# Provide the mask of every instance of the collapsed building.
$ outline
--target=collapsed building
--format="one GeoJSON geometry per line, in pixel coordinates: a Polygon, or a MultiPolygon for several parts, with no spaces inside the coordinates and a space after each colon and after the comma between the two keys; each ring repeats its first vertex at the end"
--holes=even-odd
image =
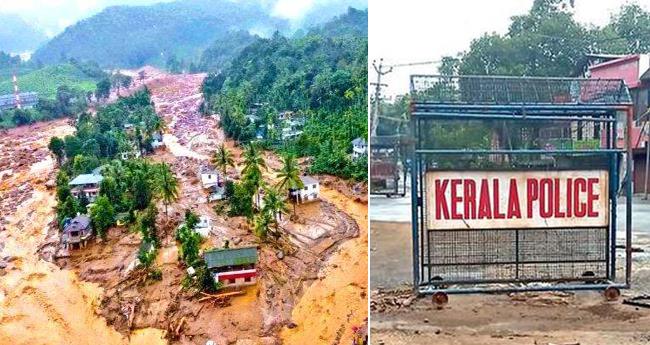
{"type": "Polygon", "coordinates": [[[88,241],[93,234],[93,231],[90,218],[84,215],[79,215],[74,218],[64,223],[61,241],[65,249],[85,247],[88,241]]]}

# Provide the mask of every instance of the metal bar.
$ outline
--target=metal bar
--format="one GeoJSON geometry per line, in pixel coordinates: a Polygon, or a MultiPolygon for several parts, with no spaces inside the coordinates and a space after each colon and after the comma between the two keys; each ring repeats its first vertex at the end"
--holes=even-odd
{"type": "Polygon", "coordinates": [[[419,288],[418,291],[421,294],[432,294],[438,292],[443,292],[449,294],[461,294],[484,293],[500,293],[521,292],[544,291],[590,290],[603,290],[612,287],[622,289],[627,289],[631,286],[628,284],[617,284],[614,283],[610,284],[600,284],[578,285],[564,285],[542,286],[505,287],[491,288],[456,288],[436,289],[432,286],[428,286],[423,288],[419,288]]]}
{"type": "MultiPolygon", "coordinates": [[[[411,79],[424,77],[429,78],[455,78],[478,79],[496,79],[494,80],[503,79],[526,80],[535,80],[546,81],[550,80],[569,81],[593,81],[597,79],[593,79],[570,77],[554,77],[518,76],[496,75],[466,75],[450,76],[446,75],[426,74],[411,74],[411,79]]],[[[598,81],[607,82],[615,82],[622,83],[622,79],[610,78],[599,78],[598,81]]]]}
{"type": "MultiPolygon", "coordinates": [[[[419,232],[420,230],[420,257],[421,263],[423,263],[425,258],[424,251],[425,236],[426,236],[427,252],[427,263],[429,263],[431,259],[431,245],[429,237],[424,229],[425,220],[424,207],[424,196],[423,170],[426,170],[427,162],[425,161],[424,169],[420,161],[418,172],[419,189],[418,192],[418,205],[420,224],[419,232]]],[[[417,119],[418,123],[417,129],[418,137],[418,147],[423,147],[423,138],[421,134],[422,130],[423,122],[421,119],[417,119]]],[[[427,272],[426,272],[428,280],[431,280],[431,270],[427,268],[427,272]]],[[[421,275],[421,279],[424,280],[424,273],[422,270],[421,275]]],[[[421,269],[424,270],[424,266],[421,264],[421,269]]]]}
{"type": "Polygon", "coordinates": [[[519,248],[519,239],[520,241],[519,234],[519,230],[518,228],[515,232],[516,239],[515,248],[516,261],[515,262],[515,279],[519,279],[520,260],[519,253],[520,249],[519,248]]]}
{"type": "Polygon", "coordinates": [[[594,149],[572,150],[551,150],[529,149],[501,150],[503,149],[495,150],[473,149],[464,150],[452,149],[416,149],[415,154],[433,154],[440,155],[471,154],[481,155],[496,154],[525,154],[564,155],[571,155],[586,154],[590,155],[615,153],[624,152],[624,150],[618,149],[594,149]]]}
{"type": "Polygon", "coordinates": [[[419,117],[432,117],[440,119],[447,118],[470,119],[493,120],[499,119],[500,120],[519,120],[542,121],[578,121],[601,122],[612,122],[616,120],[612,119],[606,118],[582,117],[560,116],[525,115],[527,116],[519,115],[492,115],[480,114],[458,113],[441,113],[415,112],[411,115],[419,117]]]}
{"type": "MultiPolygon", "coordinates": [[[[616,280],[616,252],[617,230],[617,200],[620,181],[619,170],[619,161],[620,153],[615,153],[612,158],[612,179],[610,191],[611,205],[611,218],[610,222],[611,230],[611,246],[610,251],[611,261],[610,265],[611,277],[612,280],[616,280]]],[[[611,140],[613,147],[617,147],[617,121],[612,124],[611,140]]]]}
{"type": "Polygon", "coordinates": [[[621,111],[627,109],[628,105],[619,103],[613,104],[576,104],[566,103],[562,104],[542,103],[534,103],[536,104],[526,103],[492,104],[488,103],[483,104],[458,102],[450,103],[445,103],[429,101],[414,101],[413,106],[414,110],[418,108],[439,109],[447,109],[447,108],[463,110],[467,109],[476,110],[505,110],[520,111],[524,110],[528,111],[532,110],[575,111],[610,111],[617,110],[621,111]]]}
{"type": "Polygon", "coordinates": [[[521,279],[517,280],[509,279],[485,279],[477,280],[479,279],[457,280],[439,280],[431,281],[427,284],[426,282],[421,283],[420,287],[429,285],[438,286],[465,285],[495,284],[505,284],[512,283],[523,284],[546,283],[558,283],[581,282],[594,282],[611,281],[604,277],[587,276],[583,277],[570,279],[521,279]]]}
{"type": "Polygon", "coordinates": [[[554,264],[577,263],[602,263],[607,262],[603,259],[598,260],[558,260],[554,261],[552,260],[546,261],[542,260],[520,261],[521,260],[509,261],[480,262],[471,262],[439,263],[434,264],[429,262],[423,266],[434,267],[457,266],[475,266],[480,265],[484,266],[488,265],[514,265],[519,263],[523,265],[530,264],[554,264]]]}
{"type": "Polygon", "coordinates": [[[579,115],[589,115],[593,117],[606,117],[612,109],[535,109],[519,108],[519,107],[508,109],[496,109],[491,107],[487,107],[474,109],[467,109],[463,107],[436,107],[416,106],[413,112],[427,114],[431,113],[474,114],[478,113],[488,115],[519,115],[524,117],[535,116],[551,116],[553,117],[579,115]]]}
{"type": "Polygon", "coordinates": [[[628,177],[626,188],[627,199],[626,200],[626,274],[625,281],[628,286],[631,282],[632,260],[632,237],[632,194],[633,196],[632,184],[633,178],[632,173],[633,169],[632,160],[633,160],[632,135],[633,107],[629,107],[627,111],[627,121],[626,119],[627,133],[626,139],[627,156],[626,173],[628,177]]]}
{"type": "MultiPolygon", "coordinates": [[[[418,143],[417,142],[413,144],[412,158],[411,158],[413,166],[411,170],[411,209],[412,213],[411,217],[412,227],[412,239],[413,271],[413,285],[417,293],[417,287],[419,284],[419,269],[418,250],[419,246],[418,235],[418,229],[419,225],[417,213],[418,209],[417,194],[417,188],[418,184],[417,177],[418,164],[416,152],[418,143]]],[[[411,117],[411,132],[415,134],[416,132],[416,121],[414,117],[411,117]]],[[[414,88],[412,84],[410,88],[414,88]]]]}

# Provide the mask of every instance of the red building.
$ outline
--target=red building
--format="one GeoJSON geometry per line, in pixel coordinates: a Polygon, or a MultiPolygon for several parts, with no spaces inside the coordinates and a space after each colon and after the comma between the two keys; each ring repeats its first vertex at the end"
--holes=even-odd
{"type": "MultiPolygon", "coordinates": [[[[596,64],[589,67],[589,78],[604,79],[623,79],[628,87],[631,95],[634,107],[633,115],[635,120],[630,134],[632,139],[634,164],[633,169],[633,173],[634,193],[640,193],[644,191],[645,167],[645,148],[648,141],[647,131],[643,134],[643,127],[644,121],[648,120],[648,116],[644,116],[650,103],[650,54],[635,54],[626,56],[615,58],[608,61],[596,64]]],[[[616,144],[618,148],[625,148],[625,117],[621,114],[619,121],[616,144]]]]}

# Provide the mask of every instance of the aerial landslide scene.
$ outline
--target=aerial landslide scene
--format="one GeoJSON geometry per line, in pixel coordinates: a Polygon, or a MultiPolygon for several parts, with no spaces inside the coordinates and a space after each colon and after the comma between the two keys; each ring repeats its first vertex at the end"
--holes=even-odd
{"type": "Polygon", "coordinates": [[[0,344],[362,344],[367,341],[368,294],[367,125],[367,1],[236,1],[223,0],[143,1],[96,1],[80,5],[79,1],[40,1],[0,4],[0,207],[0,344]]]}
{"type": "Polygon", "coordinates": [[[369,193],[370,217],[370,345],[650,345],[650,116],[650,0],[516,0],[484,1],[462,0],[429,2],[406,0],[395,6],[379,1],[371,3],[369,70],[371,100],[369,193]]]}

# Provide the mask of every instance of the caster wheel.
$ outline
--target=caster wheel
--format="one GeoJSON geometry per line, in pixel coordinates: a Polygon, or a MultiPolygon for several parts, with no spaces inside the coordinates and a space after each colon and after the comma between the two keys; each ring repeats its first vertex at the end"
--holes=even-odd
{"type": "Polygon", "coordinates": [[[607,301],[617,301],[620,296],[620,291],[618,288],[614,287],[609,287],[605,289],[604,294],[605,297],[607,301]]]}
{"type": "Polygon", "coordinates": [[[444,305],[448,304],[449,299],[447,294],[443,292],[437,292],[433,294],[432,299],[433,304],[439,309],[440,309],[445,306],[444,305]]]}

